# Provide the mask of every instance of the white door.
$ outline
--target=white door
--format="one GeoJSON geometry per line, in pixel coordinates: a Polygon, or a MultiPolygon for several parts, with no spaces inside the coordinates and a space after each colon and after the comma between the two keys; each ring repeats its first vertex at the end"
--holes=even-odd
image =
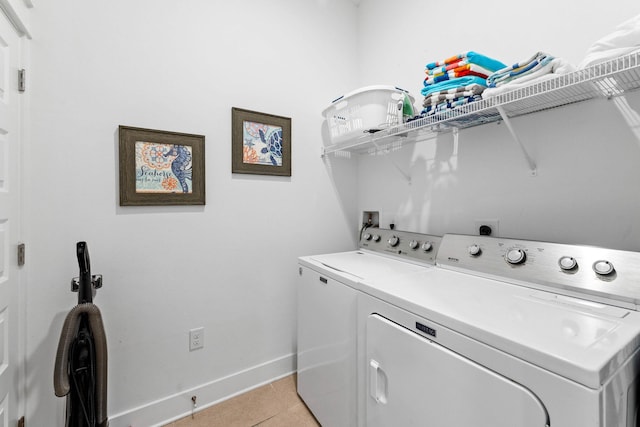
{"type": "Polygon", "coordinates": [[[20,304],[20,272],[17,262],[17,248],[21,233],[20,219],[21,193],[20,185],[21,149],[20,97],[23,95],[18,92],[18,69],[21,62],[21,40],[3,13],[0,13],[0,427],[16,426],[19,410],[18,405],[21,389],[20,360],[22,356],[21,345],[25,341],[19,338],[22,332],[19,323],[22,315],[20,304]]]}
{"type": "Polygon", "coordinates": [[[444,427],[546,427],[548,417],[545,409],[535,395],[520,385],[411,331],[376,314],[367,317],[366,332],[366,349],[368,368],[367,427],[403,426],[444,427]]]}

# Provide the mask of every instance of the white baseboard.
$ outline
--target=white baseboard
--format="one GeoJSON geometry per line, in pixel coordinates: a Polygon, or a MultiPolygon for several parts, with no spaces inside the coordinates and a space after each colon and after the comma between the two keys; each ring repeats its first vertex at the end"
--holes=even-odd
{"type": "Polygon", "coordinates": [[[131,409],[109,417],[109,427],[145,427],[150,426],[159,427],[181,418],[191,415],[191,396],[197,395],[197,412],[220,402],[293,373],[296,369],[296,354],[293,353],[195,387],[157,400],[136,408],[131,409]]]}

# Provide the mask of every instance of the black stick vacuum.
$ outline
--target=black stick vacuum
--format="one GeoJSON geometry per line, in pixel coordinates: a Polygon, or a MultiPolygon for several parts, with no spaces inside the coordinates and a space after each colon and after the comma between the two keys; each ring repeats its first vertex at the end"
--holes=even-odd
{"type": "Polygon", "coordinates": [[[72,291],[78,292],[78,304],[68,314],[63,325],[55,361],[54,374],[54,388],[56,396],[61,397],[67,396],[66,407],[66,427],[108,427],[108,418],[106,413],[107,403],[107,351],[106,338],[100,311],[93,301],[96,289],[102,287],[102,277],[98,275],[91,276],[89,254],[86,242],[77,242],[77,255],[79,267],[79,277],[72,280],[72,291]]]}

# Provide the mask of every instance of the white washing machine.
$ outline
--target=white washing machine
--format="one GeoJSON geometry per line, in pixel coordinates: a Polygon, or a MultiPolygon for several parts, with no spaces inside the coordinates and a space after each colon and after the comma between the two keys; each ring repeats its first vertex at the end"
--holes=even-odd
{"type": "Polygon", "coordinates": [[[358,408],[361,426],[493,427],[640,427],[638,413],[640,358],[640,253],[611,250],[599,248],[477,236],[444,235],[438,249],[437,267],[394,277],[370,277],[360,282],[357,303],[358,408]]]}
{"type": "Polygon", "coordinates": [[[297,386],[298,392],[319,422],[326,427],[351,427],[363,424],[357,404],[356,352],[357,314],[357,300],[362,281],[404,276],[433,268],[440,237],[386,229],[370,228],[361,233],[360,250],[338,253],[303,257],[299,258],[298,315],[297,386]]]}

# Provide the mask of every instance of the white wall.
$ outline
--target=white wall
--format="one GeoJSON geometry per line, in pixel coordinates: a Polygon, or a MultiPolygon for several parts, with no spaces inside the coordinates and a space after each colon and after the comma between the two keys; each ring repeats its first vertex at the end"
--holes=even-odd
{"type": "MultiPolygon", "coordinates": [[[[88,240],[94,273],[103,273],[106,282],[95,300],[103,312],[109,343],[109,411],[113,426],[149,425],[190,410],[188,397],[196,391],[202,404],[293,369],[295,346],[295,288],[297,255],[352,249],[359,210],[380,209],[384,226],[393,220],[399,228],[432,233],[473,232],[474,218],[499,218],[499,235],[640,249],[640,192],[633,186],[640,181],[640,142],[613,101],[601,100],[513,120],[538,165],[538,176],[532,178],[504,125],[494,124],[461,132],[457,145],[450,136],[411,145],[388,156],[322,160],[319,156],[323,128],[320,113],[332,98],[361,85],[397,84],[418,95],[426,62],[471,49],[511,63],[542,49],[577,64],[590,44],[627,17],[640,13],[640,6],[631,0],[585,6],[575,0],[495,9],[469,1],[458,3],[453,24],[443,17],[452,16],[451,7],[414,0],[363,0],[359,8],[345,0],[294,0],[221,2],[164,0],[93,2],[39,2],[33,13],[32,69],[29,82],[32,109],[25,184],[28,257],[27,391],[29,425],[62,425],[63,399],[55,398],[51,382],[54,356],[62,321],[76,300],[67,283],[77,273],[75,242],[88,240]],[[206,207],[118,207],[117,127],[121,124],[206,135],[207,201],[206,207]],[[293,175],[290,179],[230,174],[230,108],[234,106],[288,116],[293,118],[293,175]],[[205,349],[189,353],[187,346],[189,328],[205,326],[205,349]],[[390,161],[412,174],[411,184],[405,182],[390,161]],[[463,26],[461,12],[473,23],[463,26]]],[[[632,113],[640,110],[638,93],[625,98],[632,113]]]]}
{"type": "MultiPolygon", "coordinates": [[[[499,219],[498,236],[596,245],[640,251],[640,167],[640,94],[636,92],[612,101],[598,100],[514,119],[512,124],[538,166],[538,176],[531,177],[524,159],[504,124],[492,124],[461,131],[456,145],[451,134],[410,145],[388,156],[366,156],[359,158],[359,210],[380,210],[383,227],[393,222],[401,229],[437,234],[448,233],[476,234],[475,219],[499,219]],[[412,176],[409,184],[395,168],[394,163],[412,176]]],[[[612,31],[620,23],[640,13],[640,3],[624,0],[588,5],[575,0],[564,2],[509,3],[508,7],[465,1],[456,3],[455,11],[446,3],[427,3],[417,0],[402,0],[393,3],[381,0],[363,0],[359,10],[360,42],[358,51],[362,84],[396,84],[416,95],[416,104],[421,105],[423,98],[420,93],[426,63],[471,50],[496,58],[508,64],[522,60],[539,51],[545,51],[575,64],[579,63],[593,42],[612,31]],[[397,16],[394,33],[388,17],[397,16]]]]}
{"type": "Polygon", "coordinates": [[[295,369],[296,298],[297,256],[354,248],[357,232],[355,201],[356,172],[352,165],[337,158],[325,163],[320,157],[322,112],[336,93],[356,85],[356,6],[345,0],[203,1],[164,0],[92,2],[60,1],[39,3],[33,13],[32,65],[29,84],[32,107],[26,181],[29,267],[27,359],[28,425],[62,425],[64,400],[54,397],[52,382],[53,363],[62,321],[78,297],[69,291],[70,278],[79,275],[74,246],[80,240],[88,241],[93,273],[104,274],[104,286],[94,299],[104,315],[109,351],[109,412],[112,426],[146,426],[189,411],[194,387],[201,405],[295,369]],[[206,207],[120,207],[118,201],[117,125],[125,125],[206,135],[206,207]],[[292,178],[231,174],[231,106],[292,117],[292,178]],[[188,352],[188,329],[205,327],[205,348],[188,352]]]}

